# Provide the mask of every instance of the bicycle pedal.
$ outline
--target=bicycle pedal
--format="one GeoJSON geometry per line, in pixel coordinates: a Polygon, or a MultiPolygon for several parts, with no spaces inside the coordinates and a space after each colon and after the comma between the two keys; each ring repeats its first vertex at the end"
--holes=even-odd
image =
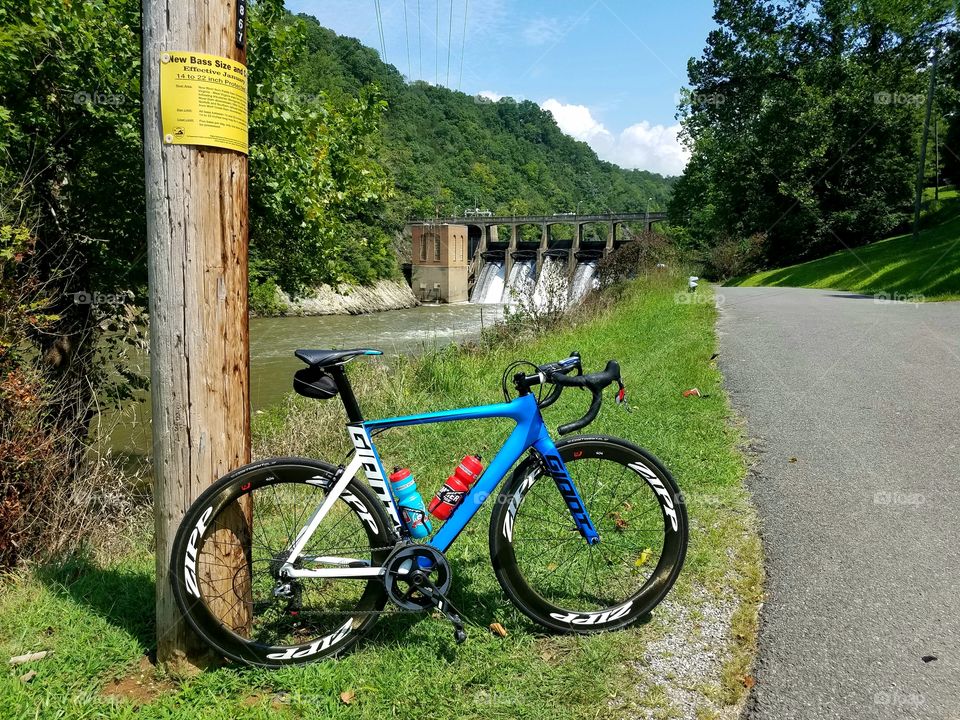
{"type": "Polygon", "coordinates": [[[439,591],[433,583],[427,580],[422,588],[424,595],[444,617],[452,623],[454,627],[454,635],[455,641],[458,645],[464,643],[467,637],[464,627],[464,622],[460,613],[450,602],[446,595],[439,591]]]}

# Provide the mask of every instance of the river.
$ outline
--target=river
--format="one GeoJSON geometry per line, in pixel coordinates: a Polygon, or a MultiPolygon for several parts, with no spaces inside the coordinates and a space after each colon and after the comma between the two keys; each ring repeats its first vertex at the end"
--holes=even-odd
{"type": "MultiPolygon", "coordinates": [[[[464,303],[453,305],[434,305],[355,316],[337,315],[301,317],[253,318],[250,322],[250,359],[251,403],[253,411],[275,404],[291,391],[293,372],[304,365],[292,354],[296,348],[332,348],[369,347],[382,350],[386,356],[415,354],[478,337],[482,328],[491,325],[502,316],[502,308],[498,306],[464,303]]],[[[105,413],[99,421],[105,446],[118,454],[140,458],[147,454],[151,444],[150,404],[148,399],[130,404],[121,412],[105,413]]],[[[142,372],[149,373],[145,358],[138,358],[142,372]]]]}

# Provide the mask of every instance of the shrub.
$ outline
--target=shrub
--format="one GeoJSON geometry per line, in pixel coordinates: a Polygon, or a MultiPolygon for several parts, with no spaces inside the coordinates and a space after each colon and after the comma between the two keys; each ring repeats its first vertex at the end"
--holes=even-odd
{"type": "Polygon", "coordinates": [[[284,307],[279,297],[279,289],[274,279],[269,278],[259,281],[251,278],[249,282],[249,310],[257,316],[277,316],[283,313],[284,307]]]}
{"type": "Polygon", "coordinates": [[[656,269],[658,265],[673,267],[679,262],[680,255],[671,237],[655,230],[640,233],[605,257],[598,264],[598,276],[601,287],[606,287],[632,279],[656,269]]]}
{"type": "Polygon", "coordinates": [[[721,282],[757,271],[762,269],[767,248],[767,236],[761,233],[757,233],[746,238],[737,239],[727,238],[712,248],[707,255],[705,271],[707,276],[721,282]]]}

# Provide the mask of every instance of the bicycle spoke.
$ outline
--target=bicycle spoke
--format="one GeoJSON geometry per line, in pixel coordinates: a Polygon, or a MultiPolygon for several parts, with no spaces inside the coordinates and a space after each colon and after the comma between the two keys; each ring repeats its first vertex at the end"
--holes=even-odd
{"type": "Polygon", "coordinates": [[[530,588],[555,606],[573,611],[599,610],[621,604],[640,591],[646,584],[663,553],[664,529],[659,500],[647,482],[626,464],[604,457],[591,456],[566,460],[568,471],[600,536],[599,544],[589,545],[578,532],[565,502],[547,475],[543,474],[526,490],[514,518],[512,544],[517,565],[530,588]]]}
{"type": "MultiPolygon", "coordinates": [[[[221,532],[229,527],[222,518],[211,521],[198,550],[198,580],[202,601],[216,618],[249,618],[248,627],[236,629],[229,626],[237,620],[223,621],[223,626],[241,634],[245,640],[272,646],[300,645],[330,633],[343,623],[343,617],[359,609],[369,608],[375,612],[383,605],[362,605],[379,579],[318,577],[282,578],[278,569],[285,559],[284,550],[290,547],[304,523],[326,497],[324,490],[316,485],[278,480],[246,493],[252,508],[252,525],[247,540],[221,532]],[[247,571],[230,578],[237,570],[226,557],[239,549],[247,556],[247,571]]],[[[321,521],[295,567],[338,567],[340,563],[314,562],[303,557],[341,559],[345,562],[372,561],[372,545],[366,524],[352,506],[338,498],[321,521]]]]}

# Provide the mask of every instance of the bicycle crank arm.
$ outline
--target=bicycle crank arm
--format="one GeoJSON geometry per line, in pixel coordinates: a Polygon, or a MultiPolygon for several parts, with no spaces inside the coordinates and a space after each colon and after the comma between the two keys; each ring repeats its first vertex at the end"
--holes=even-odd
{"type": "Polygon", "coordinates": [[[448,599],[433,583],[427,576],[413,579],[423,596],[447,618],[454,625],[454,636],[456,644],[462,644],[467,638],[464,626],[464,622],[459,612],[448,599]]]}

